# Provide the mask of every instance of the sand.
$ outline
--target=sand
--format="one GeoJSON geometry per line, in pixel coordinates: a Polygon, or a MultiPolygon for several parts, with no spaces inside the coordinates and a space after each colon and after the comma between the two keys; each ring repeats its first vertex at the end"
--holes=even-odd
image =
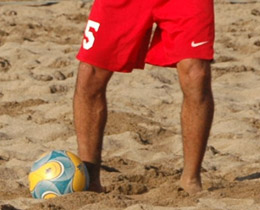
{"type": "Polygon", "coordinates": [[[176,69],[164,69],[147,65],[145,71],[137,70],[130,74],[115,74],[108,87],[108,97],[109,117],[104,140],[102,170],[102,182],[106,189],[106,193],[99,194],[88,192],[75,193],[48,200],[37,200],[32,198],[29,191],[27,177],[32,164],[42,153],[55,149],[62,149],[77,153],[76,137],[73,124],[72,101],[78,63],[75,57],[80,45],[86,20],[92,3],[73,0],[50,5],[23,5],[13,4],[0,6],[0,205],[2,210],[22,209],[81,210],[85,209],[96,210],[218,210],[260,210],[260,63],[260,3],[232,4],[225,0],[215,0],[216,26],[215,61],[212,65],[213,77],[213,88],[216,106],[215,117],[202,171],[203,191],[199,194],[190,196],[179,188],[178,183],[181,174],[183,161],[179,119],[182,96],[179,86],[176,69]]]}

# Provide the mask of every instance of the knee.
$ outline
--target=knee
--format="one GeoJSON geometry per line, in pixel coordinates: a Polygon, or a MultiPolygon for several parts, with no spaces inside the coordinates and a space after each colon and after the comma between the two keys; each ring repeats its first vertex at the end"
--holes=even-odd
{"type": "Polygon", "coordinates": [[[211,74],[209,61],[196,59],[185,59],[178,64],[178,72],[180,77],[182,81],[186,83],[186,85],[190,85],[198,83],[199,84],[203,84],[203,82],[206,82],[211,80],[211,74]]]}
{"type": "Polygon", "coordinates": [[[108,80],[104,75],[100,74],[99,69],[89,64],[85,63],[80,63],[78,70],[77,80],[76,84],[75,93],[76,96],[86,97],[91,98],[98,97],[105,94],[107,84],[108,80]]]}
{"type": "Polygon", "coordinates": [[[196,59],[185,59],[179,63],[177,67],[180,81],[181,87],[185,96],[189,96],[190,95],[196,97],[198,97],[198,95],[204,95],[208,93],[211,93],[211,74],[210,65],[209,61],[196,59]]]}

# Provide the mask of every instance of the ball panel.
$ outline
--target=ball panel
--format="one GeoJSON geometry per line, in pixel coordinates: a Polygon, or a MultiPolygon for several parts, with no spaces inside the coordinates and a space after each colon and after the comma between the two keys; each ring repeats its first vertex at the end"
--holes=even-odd
{"type": "Polygon", "coordinates": [[[48,199],[57,197],[58,195],[52,192],[48,191],[44,193],[42,197],[44,199],[48,199]]]}
{"type": "Polygon", "coordinates": [[[70,185],[71,179],[66,179],[68,180],[58,181],[60,180],[54,181],[53,180],[53,184],[57,187],[58,190],[59,188],[60,193],[63,194],[74,192],[70,190],[70,191],[67,190],[67,186],[70,185]]]}
{"type": "Polygon", "coordinates": [[[74,178],[73,179],[72,186],[72,190],[75,191],[82,191],[87,189],[89,184],[89,180],[88,173],[86,167],[82,161],[77,156],[70,152],[67,152],[67,154],[73,163],[75,168],[74,178]]]}
{"type": "Polygon", "coordinates": [[[53,161],[49,162],[39,169],[44,170],[40,173],[45,173],[45,179],[47,180],[58,179],[64,172],[64,168],[63,164],[58,161],[53,161]]]}
{"type": "Polygon", "coordinates": [[[72,184],[73,180],[71,179],[70,179],[68,184],[65,190],[64,189],[64,193],[73,193],[74,191],[72,188],[72,184]]]}
{"type": "Polygon", "coordinates": [[[67,157],[66,152],[67,151],[61,150],[53,150],[51,153],[51,159],[55,159],[61,157],[65,157],[66,158],[67,157]]]}
{"type": "Polygon", "coordinates": [[[64,168],[62,164],[56,161],[51,161],[53,162],[49,162],[43,165],[35,171],[31,172],[29,175],[29,181],[30,191],[32,191],[38,183],[44,180],[51,180],[57,178],[58,178],[63,174],[64,170],[64,168]]]}
{"type": "Polygon", "coordinates": [[[36,198],[44,198],[44,196],[47,192],[49,193],[56,194],[58,197],[58,195],[62,195],[62,194],[55,184],[50,181],[45,180],[40,182],[39,182],[35,188],[35,190],[31,192],[33,197],[36,198]]]}
{"type": "Polygon", "coordinates": [[[41,167],[44,163],[47,163],[51,156],[51,152],[47,153],[45,153],[40,156],[38,160],[35,161],[31,169],[31,171],[34,171],[41,167]]]}
{"type": "Polygon", "coordinates": [[[59,162],[63,165],[64,169],[66,169],[63,173],[59,178],[60,181],[63,180],[71,179],[72,178],[74,173],[75,173],[75,168],[72,161],[71,161],[69,157],[57,157],[55,160],[59,162]]]}

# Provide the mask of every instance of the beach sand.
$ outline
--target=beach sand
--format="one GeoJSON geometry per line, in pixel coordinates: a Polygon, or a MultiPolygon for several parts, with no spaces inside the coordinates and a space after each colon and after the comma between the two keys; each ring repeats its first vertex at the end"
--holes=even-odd
{"type": "Polygon", "coordinates": [[[84,3],[76,0],[70,0],[47,6],[9,5],[0,5],[0,205],[2,210],[24,209],[57,210],[100,210],[239,210],[260,210],[260,54],[260,3],[240,4],[232,4],[224,0],[215,0],[216,23],[215,61],[212,65],[213,79],[213,86],[216,108],[214,121],[202,169],[203,191],[199,194],[190,196],[179,188],[178,181],[180,177],[183,165],[180,119],[180,108],[182,100],[176,69],[155,67],[147,65],[144,71],[136,70],[130,74],[115,74],[108,87],[108,100],[109,114],[103,147],[102,182],[106,189],[106,193],[98,194],[91,192],[79,192],[47,200],[36,200],[31,197],[28,187],[28,174],[33,163],[42,153],[56,149],[62,149],[77,153],[76,139],[73,123],[72,102],[78,62],[75,58],[80,45],[87,17],[91,7],[91,2],[84,3]]]}

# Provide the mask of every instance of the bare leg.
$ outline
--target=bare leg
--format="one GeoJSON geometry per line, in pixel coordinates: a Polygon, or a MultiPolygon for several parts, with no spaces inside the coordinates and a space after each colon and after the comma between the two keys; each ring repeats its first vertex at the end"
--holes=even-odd
{"type": "Polygon", "coordinates": [[[211,86],[211,73],[209,61],[205,61],[196,59],[185,59],[177,65],[181,87],[184,95],[181,117],[182,133],[184,153],[184,167],[181,179],[181,185],[185,191],[191,194],[201,191],[202,189],[200,173],[201,166],[205,151],[212,123],[214,111],[214,104],[211,86]]]}
{"type": "Polygon", "coordinates": [[[103,138],[104,130],[107,118],[106,90],[107,84],[113,73],[90,65],[86,63],[80,63],[78,71],[77,81],[75,90],[74,99],[74,119],[78,145],[78,152],[80,157],[86,164],[89,170],[90,176],[90,191],[102,192],[102,187],[100,181],[100,173],[101,153],[103,138]]]}

